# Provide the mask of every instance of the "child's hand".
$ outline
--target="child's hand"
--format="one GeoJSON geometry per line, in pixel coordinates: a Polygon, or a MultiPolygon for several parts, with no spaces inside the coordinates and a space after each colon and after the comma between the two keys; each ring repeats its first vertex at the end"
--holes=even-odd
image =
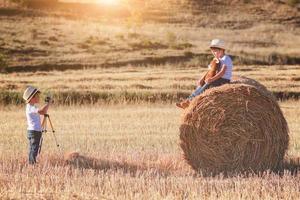
{"type": "Polygon", "coordinates": [[[201,79],[197,80],[197,84],[196,82],[197,86],[199,86],[201,85],[201,80],[203,79],[201,79]]]}
{"type": "Polygon", "coordinates": [[[200,86],[204,85],[205,82],[204,78],[202,78],[198,80],[196,84],[198,85],[196,86],[200,86]]]}
{"type": "Polygon", "coordinates": [[[207,84],[211,83],[212,81],[213,83],[213,79],[212,78],[208,78],[206,81],[207,84]]]}

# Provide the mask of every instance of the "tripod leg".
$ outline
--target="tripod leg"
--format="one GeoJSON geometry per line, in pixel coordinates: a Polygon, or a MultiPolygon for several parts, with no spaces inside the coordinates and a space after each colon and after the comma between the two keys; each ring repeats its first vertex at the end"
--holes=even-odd
{"type": "Polygon", "coordinates": [[[42,121],[42,132],[47,132],[47,119],[48,115],[44,115],[44,117],[42,121]]]}
{"type": "Polygon", "coordinates": [[[42,133],[44,130],[45,120],[45,116],[44,115],[41,123],[42,133]]]}
{"type": "Polygon", "coordinates": [[[49,115],[48,114],[48,119],[50,124],[51,130],[52,128],[52,133],[57,147],[59,147],[59,145],[57,141],[56,135],[55,134],[55,130],[54,130],[52,122],[49,115]]]}
{"type": "Polygon", "coordinates": [[[52,128],[52,132],[56,132],[55,131],[53,127],[52,122],[49,115],[48,114],[48,119],[50,124],[51,130],[52,128]]]}
{"type": "Polygon", "coordinates": [[[43,140],[43,136],[41,136],[39,147],[38,154],[42,153],[41,152],[43,140]]]}
{"type": "Polygon", "coordinates": [[[41,127],[42,131],[41,129],[42,134],[40,140],[38,152],[38,154],[41,154],[42,145],[43,141],[43,133],[46,132],[47,132],[47,120],[46,122],[47,118],[46,120],[47,116],[45,115],[44,115],[41,125],[41,127]]]}

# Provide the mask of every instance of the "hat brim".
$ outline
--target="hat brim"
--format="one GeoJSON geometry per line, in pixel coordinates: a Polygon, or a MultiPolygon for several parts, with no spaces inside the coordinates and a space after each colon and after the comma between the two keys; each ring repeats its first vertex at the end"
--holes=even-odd
{"type": "Polygon", "coordinates": [[[213,45],[215,46],[210,46],[210,48],[216,48],[225,50],[225,47],[219,46],[217,46],[213,45]]]}
{"type": "Polygon", "coordinates": [[[37,88],[36,91],[35,89],[33,93],[32,91],[32,93],[28,98],[26,101],[26,103],[29,103],[30,101],[37,93],[41,93],[37,88]]]}

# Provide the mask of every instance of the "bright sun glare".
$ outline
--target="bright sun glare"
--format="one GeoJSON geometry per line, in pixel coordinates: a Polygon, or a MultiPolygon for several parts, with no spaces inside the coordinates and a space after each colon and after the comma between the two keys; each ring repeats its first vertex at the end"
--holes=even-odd
{"type": "Polygon", "coordinates": [[[97,3],[101,4],[110,5],[117,5],[118,4],[120,0],[97,0],[97,3]]]}

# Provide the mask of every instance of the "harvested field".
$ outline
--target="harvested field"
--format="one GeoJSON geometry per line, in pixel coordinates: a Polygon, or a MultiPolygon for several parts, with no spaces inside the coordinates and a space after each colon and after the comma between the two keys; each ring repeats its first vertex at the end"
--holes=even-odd
{"type": "MultiPolygon", "coordinates": [[[[269,2],[263,10],[259,10],[255,5],[247,4],[236,5],[238,10],[226,10],[222,18],[215,19],[216,12],[209,3],[193,9],[178,5],[177,0],[168,0],[163,6],[155,0],[151,0],[147,5],[139,5],[138,9],[131,9],[128,16],[115,16],[108,13],[101,15],[101,5],[99,8],[98,15],[89,17],[84,15],[79,18],[65,17],[73,13],[71,8],[59,12],[45,10],[11,10],[0,7],[0,56],[5,55],[6,65],[1,67],[1,71],[11,72],[30,71],[40,71],[115,67],[131,65],[159,65],[169,63],[184,63],[194,59],[199,59],[202,64],[207,63],[209,51],[208,46],[212,34],[227,41],[228,53],[236,57],[235,63],[240,65],[247,64],[262,64],[266,65],[285,64],[300,64],[300,57],[298,49],[300,43],[298,22],[300,17],[296,9],[282,4],[271,5],[275,2],[269,2]],[[270,10],[274,10],[271,22],[268,16],[270,10]],[[206,13],[206,9],[212,10],[212,13],[206,13]],[[280,9],[274,9],[277,5],[280,9]],[[158,17],[152,19],[153,15],[158,17]],[[261,23],[256,23],[258,19],[261,23]]],[[[90,8],[82,8],[87,12],[90,8]]]]}
{"type": "MultiPolygon", "coordinates": [[[[24,73],[0,74],[0,104],[22,104],[20,96],[27,85],[34,85],[39,87],[43,92],[52,94],[56,100],[56,104],[63,104],[67,105],[74,104],[111,103],[166,102],[174,102],[181,98],[185,97],[193,91],[196,85],[196,81],[206,70],[206,68],[175,65],[168,65],[149,67],[138,67],[132,66],[128,67],[100,69],[70,70],[62,72],[56,71],[46,72],[24,73]]],[[[299,99],[300,93],[300,81],[296,81],[300,71],[300,67],[292,65],[258,66],[249,65],[251,66],[235,66],[234,71],[234,75],[242,75],[257,80],[266,86],[277,98],[282,100],[289,99],[299,99]],[[242,71],[239,69],[250,69],[242,71]]]]}
{"type": "MultiPolygon", "coordinates": [[[[116,199],[150,199],[175,198],[197,199],[201,198],[212,199],[218,198],[227,199],[238,194],[244,199],[274,199],[278,198],[289,199],[296,199],[299,195],[299,175],[291,175],[289,170],[283,175],[272,174],[252,175],[247,177],[242,175],[229,178],[219,176],[214,178],[206,177],[196,174],[184,160],[179,145],[179,131],[180,111],[169,105],[154,104],[152,105],[98,106],[54,107],[50,112],[58,140],[62,148],[62,153],[57,149],[51,134],[45,135],[44,144],[41,156],[38,160],[39,164],[33,168],[25,164],[27,155],[27,143],[23,108],[13,106],[2,109],[0,118],[2,122],[1,131],[2,135],[1,140],[0,184],[1,198],[49,198],[53,199],[62,198],[83,198],[94,199],[101,198],[116,199]],[[88,165],[65,164],[64,153],[78,151],[88,165]],[[74,124],[74,121],[82,122],[74,124]]],[[[288,152],[290,156],[300,156],[299,117],[300,113],[298,100],[280,103],[281,107],[289,125],[291,140],[288,152]]]]}

